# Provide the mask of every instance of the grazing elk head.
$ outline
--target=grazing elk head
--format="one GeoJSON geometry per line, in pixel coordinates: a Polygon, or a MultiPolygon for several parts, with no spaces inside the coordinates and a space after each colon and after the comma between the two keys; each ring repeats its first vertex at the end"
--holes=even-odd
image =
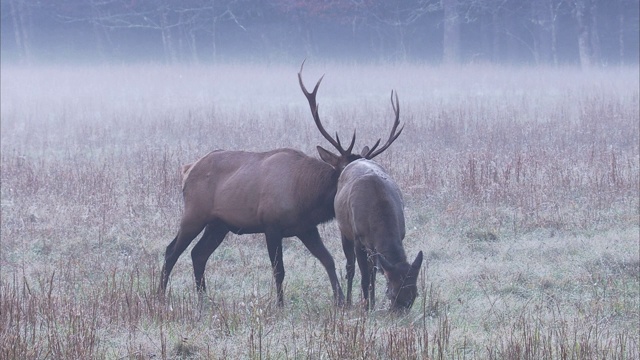
{"type": "Polygon", "coordinates": [[[384,256],[379,256],[378,262],[387,280],[386,296],[391,302],[391,310],[396,311],[402,311],[407,310],[411,307],[417,296],[417,281],[423,259],[423,255],[420,251],[411,265],[407,263],[401,263],[394,265],[388,262],[384,256]]]}

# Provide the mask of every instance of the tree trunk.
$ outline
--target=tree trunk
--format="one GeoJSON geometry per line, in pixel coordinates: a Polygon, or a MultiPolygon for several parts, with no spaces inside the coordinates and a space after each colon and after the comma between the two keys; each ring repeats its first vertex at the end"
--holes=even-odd
{"type": "Polygon", "coordinates": [[[494,9],[491,14],[492,18],[492,60],[494,63],[499,61],[501,57],[500,50],[500,22],[499,11],[498,9],[494,9]]]}
{"type": "Polygon", "coordinates": [[[106,61],[106,54],[105,47],[103,41],[100,26],[101,28],[100,21],[101,15],[95,0],[91,0],[90,3],[91,10],[92,28],[94,37],[94,41],[97,53],[101,61],[106,61]]]}
{"type": "Polygon", "coordinates": [[[161,32],[166,62],[174,65],[177,61],[177,57],[171,31],[171,29],[168,24],[166,11],[162,10],[160,17],[161,32]]]}
{"type": "Polygon", "coordinates": [[[198,51],[196,35],[194,30],[193,29],[189,29],[188,36],[189,34],[189,44],[191,55],[191,60],[193,64],[199,64],[200,60],[198,55],[198,51]]]}
{"type": "Polygon", "coordinates": [[[598,23],[597,14],[598,16],[597,1],[595,0],[590,0],[590,6],[589,10],[590,12],[591,20],[589,24],[589,36],[591,51],[591,58],[592,64],[601,64],[601,55],[599,34],[598,27],[598,23]]]}
{"type": "Polygon", "coordinates": [[[539,10],[539,6],[542,2],[535,2],[531,4],[531,19],[534,27],[533,36],[533,53],[534,61],[536,65],[540,65],[543,56],[542,53],[543,44],[543,40],[545,36],[544,31],[544,25],[545,23],[542,14],[539,10]]]}
{"type": "Polygon", "coordinates": [[[549,1],[549,13],[551,21],[550,25],[551,27],[551,40],[550,38],[551,55],[554,66],[558,66],[557,42],[557,8],[553,0],[549,1]]]}
{"type": "Polygon", "coordinates": [[[590,45],[589,26],[589,18],[586,13],[587,11],[587,0],[576,0],[574,11],[574,15],[576,19],[578,31],[578,45],[580,64],[583,69],[587,69],[592,66],[591,49],[590,45]]]}
{"type": "Polygon", "coordinates": [[[214,64],[217,63],[218,52],[217,49],[217,41],[216,36],[217,38],[217,31],[216,33],[217,27],[217,19],[214,14],[211,24],[211,29],[212,33],[211,37],[212,51],[212,60],[214,64]]]}
{"type": "Polygon", "coordinates": [[[30,44],[29,30],[27,24],[28,10],[27,6],[23,0],[10,0],[10,11],[13,24],[15,41],[19,56],[20,62],[24,64],[30,64],[32,59],[30,44]]]}
{"type": "Polygon", "coordinates": [[[457,0],[442,0],[442,2],[444,13],[444,26],[443,49],[443,64],[455,64],[459,62],[460,32],[460,20],[457,11],[457,0]]]}
{"type": "Polygon", "coordinates": [[[552,20],[551,15],[547,10],[547,6],[550,1],[548,0],[534,2],[532,3],[531,12],[532,10],[531,17],[535,26],[534,47],[534,57],[537,65],[544,64],[548,64],[551,60],[551,36],[552,20]]]}
{"type": "Polygon", "coordinates": [[[298,14],[297,16],[298,30],[301,35],[305,52],[307,58],[313,57],[316,52],[316,49],[314,45],[314,38],[313,33],[310,26],[306,23],[310,19],[303,19],[302,15],[298,14]]]}
{"type": "Polygon", "coordinates": [[[618,21],[618,27],[619,25],[618,32],[619,54],[619,63],[622,67],[624,64],[625,49],[624,38],[624,11],[621,5],[619,12],[618,21]]]}
{"type": "Polygon", "coordinates": [[[493,42],[492,35],[492,25],[489,17],[485,15],[486,16],[481,17],[480,27],[481,41],[481,47],[480,60],[487,61],[491,60],[491,54],[492,40],[493,42]]]}
{"type": "Polygon", "coordinates": [[[405,41],[405,30],[403,26],[404,25],[399,24],[394,27],[396,27],[396,31],[398,38],[398,59],[402,61],[400,62],[406,63],[407,59],[408,53],[405,41]]]}

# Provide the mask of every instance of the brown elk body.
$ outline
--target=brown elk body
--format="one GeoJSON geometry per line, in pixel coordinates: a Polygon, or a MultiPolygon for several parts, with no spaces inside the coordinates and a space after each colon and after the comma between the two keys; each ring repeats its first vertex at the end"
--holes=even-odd
{"type": "Polygon", "coordinates": [[[418,293],[416,284],[423,257],[420,251],[413,263],[409,264],[402,244],[405,234],[404,205],[400,189],[383,168],[371,160],[361,159],[346,166],[340,176],[335,201],[335,212],[342,238],[343,249],[347,260],[347,303],[351,302],[352,281],[354,276],[356,258],[360,269],[362,290],[366,306],[375,307],[375,283],[376,265],[380,266],[387,280],[387,297],[391,300],[391,310],[410,309],[418,293]]]}
{"type": "Polygon", "coordinates": [[[282,284],[285,273],[282,258],[282,238],[297,236],[315,257],[319,259],[327,271],[333,289],[335,301],[342,302],[343,296],[335,270],[334,260],[323,244],[316,226],[334,218],[333,202],[339,173],[329,164],[292,149],[279,149],[261,153],[237,151],[213,151],[191,165],[183,167],[183,193],[185,205],[179,231],[176,237],[167,247],[161,282],[161,292],[166,289],[169,275],[178,258],[197,235],[204,229],[204,233],[191,252],[197,290],[205,291],[204,271],[207,261],[229,232],[239,234],[264,233],[271,262],[273,267],[279,305],[283,302],[282,284]]]}

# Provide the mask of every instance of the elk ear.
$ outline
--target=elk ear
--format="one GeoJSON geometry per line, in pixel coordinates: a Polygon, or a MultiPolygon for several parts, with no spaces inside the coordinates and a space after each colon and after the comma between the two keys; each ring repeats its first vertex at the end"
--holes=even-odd
{"type": "Polygon", "coordinates": [[[335,168],[338,168],[340,157],[319,146],[317,146],[317,150],[322,160],[335,168]]]}
{"type": "Polygon", "coordinates": [[[182,165],[181,172],[184,177],[190,169],[193,165],[193,164],[182,165]]]}
{"type": "Polygon", "coordinates": [[[423,259],[423,254],[421,250],[416,257],[414,261],[411,266],[411,270],[415,272],[416,274],[418,273],[422,263],[423,259]]]}
{"type": "Polygon", "coordinates": [[[369,150],[370,150],[368,146],[365,146],[362,150],[360,154],[363,158],[368,154],[369,150]]]}

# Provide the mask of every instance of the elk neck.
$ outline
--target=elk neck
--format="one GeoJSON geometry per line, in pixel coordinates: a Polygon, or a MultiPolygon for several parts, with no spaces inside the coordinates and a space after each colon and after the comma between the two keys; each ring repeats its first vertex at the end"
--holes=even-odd
{"type": "Polygon", "coordinates": [[[375,249],[376,253],[383,256],[389,263],[393,265],[397,265],[401,263],[408,264],[406,254],[401,242],[401,240],[397,241],[385,241],[377,245],[375,249]]]}
{"type": "Polygon", "coordinates": [[[310,166],[302,166],[298,175],[299,188],[298,190],[301,194],[301,201],[304,205],[304,207],[309,209],[309,216],[316,223],[325,223],[335,218],[335,213],[333,204],[337,190],[337,185],[339,174],[338,170],[318,159],[313,159],[318,163],[311,163],[310,166]]]}

